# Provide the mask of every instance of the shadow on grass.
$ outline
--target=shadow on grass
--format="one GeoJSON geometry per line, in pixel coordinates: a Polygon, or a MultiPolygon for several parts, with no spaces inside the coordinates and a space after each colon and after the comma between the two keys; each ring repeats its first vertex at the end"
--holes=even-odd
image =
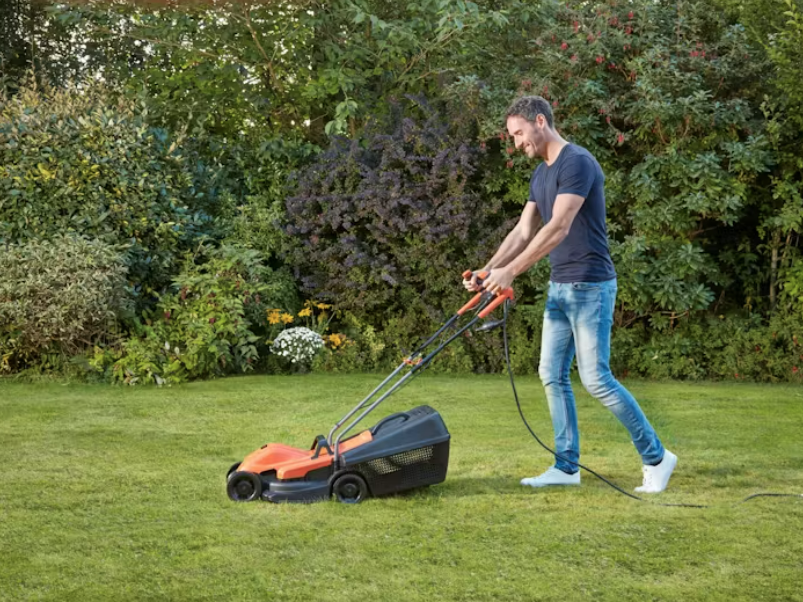
{"type": "Polygon", "coordinates": [[[488,495],[518,495],[535,493],[548,495],[557,494],[569,494],[581,492],[582,488],[578,487],[544,488],[537,489],[520,485],[518,478],[505,476],[491,476],[487,477],[459,477],[449,478],[441,484],[413,489],[388,496],[383,496],[383,499],[393,498],[398,499],[453,498],[472,497],[488,495]]]}

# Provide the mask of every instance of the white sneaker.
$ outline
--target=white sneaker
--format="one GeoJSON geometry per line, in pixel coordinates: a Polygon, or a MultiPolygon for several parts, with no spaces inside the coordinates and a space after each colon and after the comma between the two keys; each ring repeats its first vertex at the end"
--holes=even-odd
{"type": "Polygon", "coordinates": [[[580,471],[573,474],[568,474],[553,466],[541,475],[534,477],[521,479],[521,485],[533,487],[540,487],[562,485],[580,485],[580,471]]]}
{"type": "Polygon", "coordinates": [[[677,456],[666,449],[662,460],[659,464],[654,466],[648,465],[643,465],[643,485],[635,488],[635,491],[641,493],[659,493],[665,490],[674,469],[677,463],[677,456]]]}

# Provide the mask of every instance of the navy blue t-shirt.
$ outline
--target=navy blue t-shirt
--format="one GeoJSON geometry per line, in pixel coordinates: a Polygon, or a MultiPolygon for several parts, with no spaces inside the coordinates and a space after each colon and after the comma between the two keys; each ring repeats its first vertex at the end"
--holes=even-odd
{"type": "Polygon", "coordinates": [[[572,223],[567,237],[550,252],[551,280],[555,282],[600,282],[615,278],[616,274],[608,246],[604,189],[604,175],[600,166],[591,153],[582,147],[568,143],[561,151],[557,159],[551,166],[543,161],[534,171],[530,184],[530,201],[535,202],[544,224],[551,220],[557,195],[567,193],[583,196],[585,200],[572,223]]]}

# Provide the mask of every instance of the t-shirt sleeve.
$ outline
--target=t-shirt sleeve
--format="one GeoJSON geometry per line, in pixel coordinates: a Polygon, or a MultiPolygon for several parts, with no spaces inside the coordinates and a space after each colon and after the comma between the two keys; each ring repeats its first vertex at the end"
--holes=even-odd
{"type": "Polygon", "coordinates": [[[596,175],[596,171],[593,162],[588,158],[581,155],[571,157],[562,166],[559,174],[558,189],[556,194],[574,194],[582,197],[587,198],[594,182],[596,175]]]}

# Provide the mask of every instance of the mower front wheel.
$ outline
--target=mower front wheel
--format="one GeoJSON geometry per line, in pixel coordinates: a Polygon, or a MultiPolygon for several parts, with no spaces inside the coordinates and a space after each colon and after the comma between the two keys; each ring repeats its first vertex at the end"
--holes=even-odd
{"type": "Polygon", "coordinates": [[[369,497],[369,490],[366,482],[359,474],[353,473],[348,473],[340,476],[335,480],[331,490],[333,494],[340,503],[355,504],[360,502],[369,497]]]}
{"type": "Polygon", "coordinates": [[[244,472],[234,472],[229,476],[227,484],[227,493],[231,500],[239,502],[246,502],[255,500],[259,498],[262,492],[262,484],[259,476],[251,472],[244,472]]]}

